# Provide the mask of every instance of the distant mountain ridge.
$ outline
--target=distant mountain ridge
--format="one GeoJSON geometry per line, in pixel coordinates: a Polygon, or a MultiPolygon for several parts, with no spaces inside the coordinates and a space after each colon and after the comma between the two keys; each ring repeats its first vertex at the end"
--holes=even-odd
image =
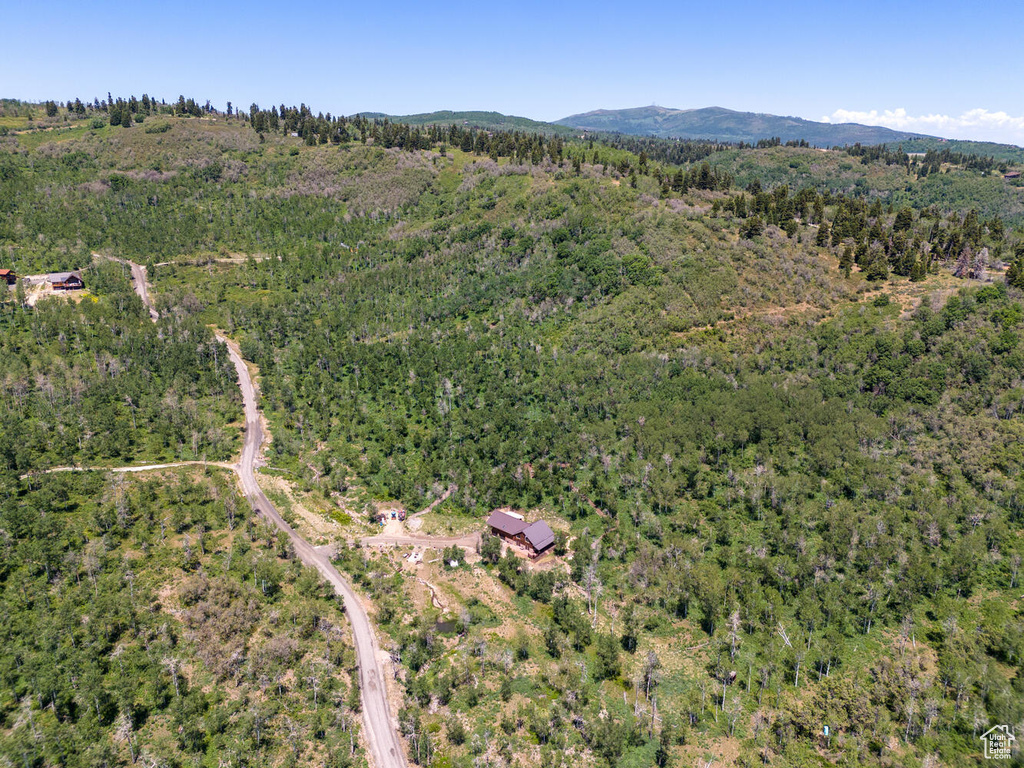
{"type": "Polygon", "coordinates": [[[614,110],[603,109],[570,116],[554,122],[571,128],[637,135],[653,135],[661,138],[706,139],[732,143],[739,142],[753,143],[778,136],[783,142],[805,140],[815,146],[830,146],[860,143],[866,145],[888,143],[918,138],[936,138],[921,134],[896,131],[888,128],[851,123],[833,124],[761,113],[741,112],[718,107],[694,109],[674,109],[656,106],[614,110]]]}
{"type": "Polygon", "coordinates": [[[387,119],[393,122],[411,125],[441,125],[462,124],[486,130],[514,130],[563,135],[573,133],[571,128],[553,123],[538,121],[529,118],[504,114],[492,111],[459,111],[441,110],[435,112],[406,115],[393,115],[377,112],[363,112],[358,114],[368,119],[387,119]]]}
{"type": "Polygon", "coordinates": [[[955,152],[971,153],[1019,163],[1024,161],[1024,149],[1011,145],[984,142],[955,140],[852,123],[832,124],[760,113],[740,112],[718,107],[683,110],[653,106],[619,110],[598,110],[568,117],[552,123],[491,111],[454,111],[446,110],[406,115],[392,115],[381,112],[358,112],[367,119],[387,119],[393,122],[419,126],[459,124],[490,131],[522,131],[565,136],[578,133],[581,129],[596,132],[685,139],[707,139],[729,143],[744,142],[754,144],[760,139],[779,137],[783,142],[803,139],[815,146],[826,147],[859,144],[865,145],[885,144],[894,149],[901,146],[907,152],[924,152],[931,149],[948,149],[955,152]]]}

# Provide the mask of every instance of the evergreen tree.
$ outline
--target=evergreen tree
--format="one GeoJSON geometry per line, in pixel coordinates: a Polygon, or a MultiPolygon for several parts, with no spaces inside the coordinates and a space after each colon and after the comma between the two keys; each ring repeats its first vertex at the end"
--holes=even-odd
{"type": "Polygon", "coordinates": [[[844,278],[849,278],[850,274],[853,269],[853,246],[848,244],[843,250],[843,255],[839,257],[839,267],[843,274],[844,278]]]}
{"type": "Polygon", "coordinates": [[[897,214],[893,226],[893,231],[906,231],[911,228],[913,221],[913,211],[909,208],[902,208],[897,214]]]}
{"type": "Polygon", "coordinates": [[[596,646],[596,663],[594,669],[594,675],[596,680],[612,679],[618,676],[620,671],[619,652],[619,646],[615,638],[610,633],[602,633],[598,638],[596,646]]]}
{"type": "Polygon", "coordinates": [[[763,233],[765,225],[760,215],[754,215],[747,220],[741,230],[741,236],[747,239],[751,239],[760,235],[763,233]]]}
{"type": "Polygon", "coordinates": [[[734,198],[733,205],[735,215],[740,218],[745,218],[748,214],[746,195],[742,192],[734,198]]]}
{"type": "Polygon", "coordinates": [[[918,256],[914,261],[909,274],[911,282],[919,282],[924,280],[927,274],[927,268],[924,256],[918,256]]]}
{"type": "Polygon", "coordinates": [[[829,244],[831,231],[828,223],[823,221],[819,226],[815,242],[816,246],[821,247],[827,247],[829,244]]]}
{"type": "Polygon", "coordinates": [[[864,268],[865,276],[869,281],[877,281],[886,280],[889,276],[889,265],[884,250],[878,243],[874,243],[868,251],[867,255],[863,264],[864,268]]]}
{"type": "Polygon", "coordinates": [[[635,653],[637,648],[639,627],[633,604],[629,603],[626,608],[623,617],[623,632],[620,641],[623,649],[630,653],[635,653]]]}
{"type": "Polygon", "coordinates": [[[1007,285],[1020,289],[1024,289],[1024,256],[1018,256],[1018,258],[1009,265],[1005,277],[1007,285]]]}

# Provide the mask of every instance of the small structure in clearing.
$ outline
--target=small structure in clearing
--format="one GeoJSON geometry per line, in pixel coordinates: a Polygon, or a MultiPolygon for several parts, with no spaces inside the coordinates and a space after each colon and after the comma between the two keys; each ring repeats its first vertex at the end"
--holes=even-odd
{"type": "Polygon", "coordinates": [[[537,557],[552,547],[554,543],[554,533],[544,520],[539,520],[528,524],[521,515],[502,511],[495,511],[489,516],[487,523],[494,534],[509,542],[526,550],[531,558],[537,557]]]}
{"type": "Polygon", "coordinates": [[[4,282],[8,285],[16,285],[18,277],[11,269],[0,269],[0,281],[4,282]]]}

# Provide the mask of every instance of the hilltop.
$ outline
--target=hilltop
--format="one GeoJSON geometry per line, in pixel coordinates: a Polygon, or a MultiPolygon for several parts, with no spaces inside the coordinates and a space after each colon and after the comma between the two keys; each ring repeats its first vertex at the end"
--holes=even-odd
{"type": "Polygon", "coordinates": [[[513,116],[491,111],[441,111],[409,115],[392,115],[376,112],[358,113],[363,117],[370,119],[387,119],[393,122],[419,126],[456,124],[480,129],[505,131],[518,130],[547,134],[568,135],[573,133],[572,129],[565,126],[530,119],[525,117],[513,116]]]}
{"type": "Polygon", "coordinates": [[[795,117],[783,117],[769,114],[735,111],[719,107],[695,109],[673,109],[655,106],[613,110],[602,109],[570,116],[554,122],[561,125],[588,130],[684,139],[707,139],[724,142],[756,143],[760,140],[778,137],[784,142],[805,140],[813,146],[835,146],[895,142],[922,137],[921,135],[856,124],[828,124],[795,117]]]}
{"type": "Polygon", "coordinates": [[[947,150],[957,153],[978,155],[1019,164],[1024,163],[1024,148],[1018,146],[991,142],[960,140],[952,140],[930,137],[922,137],[894,142],[888,142],[887,145],[892,149],[899,149],[908,153],[925,153],[929,151],[942,151],[947,150]]]}

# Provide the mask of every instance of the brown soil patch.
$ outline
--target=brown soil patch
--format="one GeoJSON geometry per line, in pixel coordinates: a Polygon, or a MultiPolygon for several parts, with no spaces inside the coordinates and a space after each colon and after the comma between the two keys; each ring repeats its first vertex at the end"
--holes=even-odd
{"type": "Polygon", "coordinates": [[[737,765],[740,752],[740,739],[733,737],[720,737],[718,738],[705,740],[698,738],[696,743],[683,746],[677,750],[682,756],[679,765],[694,765],[703,768],[707,766],[724,766],[737,765]]]}
{"type": "Polygon", "coordinates": [[[312,495],[299,492],[288,480],[279,476],[260,473],[259,483],[267,491],[282,495],[287,499],[289,509],[297,518],[297,528],[300,534],[315,546],[321,546],[338,541],[344,537],[346,527],[332,518],[324,503],[312,495]]]}

